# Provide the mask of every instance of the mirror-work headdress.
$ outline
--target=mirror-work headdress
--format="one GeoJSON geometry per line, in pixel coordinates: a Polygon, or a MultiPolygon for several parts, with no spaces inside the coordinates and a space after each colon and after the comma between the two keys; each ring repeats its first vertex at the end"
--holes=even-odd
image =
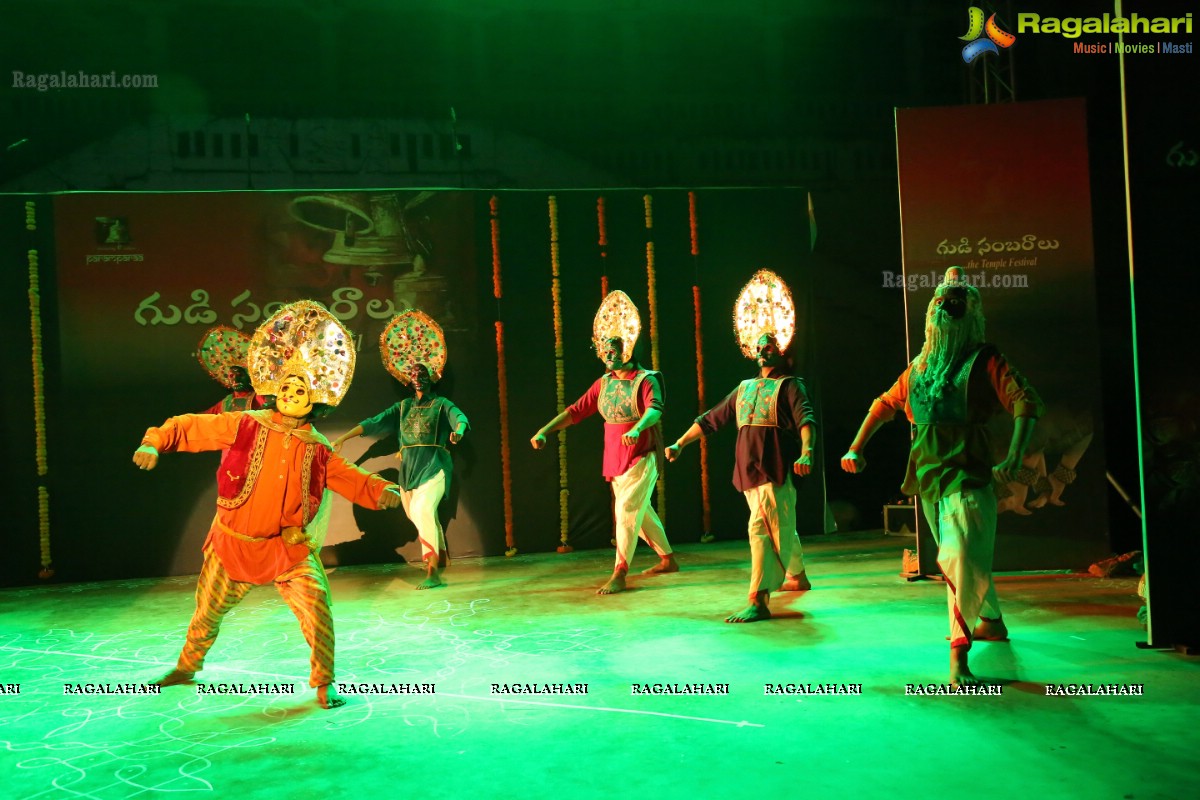
{"type": "Polygon", "coordinates": [[[796,312],[790,291],[783,279],[773,272],[764,269],[757,272],[740,292],[734,308],[734,321],[735,331],[741,351],[748,358],[755,358],[755,346],[759,338],[764,334],[773,336],[781,352],[786,350],[794,335],[796,326],[796,312]]]}
{"type": "Polygon", "coordinates": [[[624,292],[617,290],[609,293],[604,299],[594,318],[593,327],[593,343],[596,353],[602,358],[604,344],[611,338],[621,338],[623,345],[622,361],[627,362],[632,360],[636,341],[640,333],[640,319],[636,306],[624,292]]]}
{"type": "Polygon", "coordinates": [[[212,378],[227,388],[234,389],[237,382],[236,368],[246,368],[247,354],[251,339],[247,334],[225,325],[218,325],[205,332],[197,347],[196,356],[201,364],[212,378]]]}
{"type": "Polygon", "coordinates": [[[415,309],[410,309],[396,315],[388,324],[380,337],[380,350],[383,363],[388,372],[403,384],[408,385],[412,380],[412,369],[415,364],[424,364],[433,382],[440,381],[447,359],[447,350],[443,331],[437,322],[425,312],[415,309]]]}
{"type": "Polygon", "coordinates": [[[353,375],[356,357],[353,339],[343,324],[319,303],[305,299],[283,306],[256,330],[249,347],[248,369],[255,391],[261,395],[276,395],[285,378],[294,375],[307,379],[311,402],[337,406],[348,391],[353,375]]]}

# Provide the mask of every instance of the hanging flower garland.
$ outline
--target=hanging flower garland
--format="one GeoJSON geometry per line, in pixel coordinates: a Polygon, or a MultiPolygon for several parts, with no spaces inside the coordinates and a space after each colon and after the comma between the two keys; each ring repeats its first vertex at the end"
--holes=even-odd
{"type": "Polygon", "coordinates": [[[497,303],[497,318],[495,325],[500,422],[502,481],[506,556],[511,557],[517,553],[513,529],[512,491],[507,372],[503,323],[499,318],[502,292],[498,207],[499,203],[496,195],[489,199],[493,276],[493,293],[497,303]]]}
{"type": "Polygon", "coordinates": [[[598,234],[598,244],[600,248],[601,268],[601,299],[606,298],[609,292],[607,270],[607,248],[608,244],[605,197],[600,196],[597,200],[598,234]]]}
{"type": "MultiPolygon", "coordinates": [[[[35,457],[39,479],[38,494],[39,543],[41,569],[38,574],[44,581],[54,575],[51,558],[48,489],[44,482],[48,472],[45,420],[45,393],[40,304],[39,262],[37,249],[29,249],[27,253],[29,284],[28,296],[31,322],[31,357],[35,431],[35,457]]],[[[36,231],[36,205],[28,200],[25,204],[26,231],[36,231]]]]}
{"type": "MultiPolygon", "coordinates": [[[[562,328],[558,217],[557,197],[551,194],[548,199],[550,234],[552,278],[553,321],[555,334],[556,412],[561,413],[566,407],[562,328]]],[[[567,441],[566,430],[558,432],[559,476],[560,545],[556,550],[561,553],[571,552],[574,548],[569,544],[568,523],[568,500],[567,441]]]]}
{"type": "MultiPolygon", "coordinates": [[[[703,354],[702,333],[701,292],[698,284],[699,264],[698,223],[696,196],[694,192],[688,191],[688,202],[690,237],[690,253],[693,259],[694,277],[693,293],[696,371],[699,414],[703,414],[707,409],[703,354]]],[[[700,457],[703,531],[701,537],[701,542],[710,542],[715,538],[711,532],[711,510],[707,436],[700,439],[700,457]]]]}
{"type": "MultiPolygon", "coordinates": [[[[647,231],[646,254],[646,264],[648,288],[648,306],[652,369],[656,371],[660,369],[657,309],[657,288],[653,232],[653,214],[652,195],[646,194],[643,198],[645,227],[647,231]]],[[[657,483],[657,513],[661,521],[665,524],[666,518],[666,488],[665,473],[659,475],[657,483]]]]}

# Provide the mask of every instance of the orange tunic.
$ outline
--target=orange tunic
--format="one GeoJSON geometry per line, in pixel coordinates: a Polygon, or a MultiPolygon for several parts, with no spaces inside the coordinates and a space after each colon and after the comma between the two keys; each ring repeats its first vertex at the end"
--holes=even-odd
{"type": "MultiPolygon", "coordinates": [[[[294,565],[305,560],[311,551],[306,543],[288,545],[281,537],[283,528],[304,525],[302,506],[307,489],[302,478],[304,438],[318,442],[317,446],[328,446],[327,440],[307,423],[292,433],[269,432],[265,450],[260,461],[255,485],[246,502],[237,508],[219,507],[204,547],[217,553],[231,579],[259,584],[268,583],[294,565]]],[[[188,414],[170,418],[160,427],[149,429],[142,442],[161,452],[196,452],[228,449],[234,442],[243,412],[229,412],[215,415],[188,414]]],[[[384,490],[394,485],[377,475],[363,470],[336,454],[329,454],[323,486],[357,504],[372,509],[379,509],[378,501],[384,490]]],[[[279,412],[273,412],[273,420],[281,420],[279,412]]]]}

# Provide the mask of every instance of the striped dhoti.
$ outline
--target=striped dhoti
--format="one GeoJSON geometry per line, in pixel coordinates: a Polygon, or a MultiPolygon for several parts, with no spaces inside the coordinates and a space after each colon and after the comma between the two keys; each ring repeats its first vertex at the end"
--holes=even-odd
{"type": "MultiPolygon", "coordinates": [[[[310,553],[307,559],[296,564],[274,579],[275,586],[299,621],[303,635],[311,650],[309,685],[315,687],[332,683],[334,679],[334,634],[328,581],[317,555],[310,553]]],[[[188,673],[202,670],[205,657],[215,641],[224,616],[238,604],[255,584],[231,579],[215,552],[207,549],[196,589],[196,607],[176,669],[188,673]]]]}

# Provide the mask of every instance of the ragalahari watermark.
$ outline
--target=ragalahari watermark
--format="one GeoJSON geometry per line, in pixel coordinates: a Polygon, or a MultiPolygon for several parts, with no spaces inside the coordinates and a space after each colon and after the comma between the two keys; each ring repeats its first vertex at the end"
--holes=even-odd
{"type": "Polygon", "coordinates": [[[59,89],[155,89],[159,86],[157,74],[119,74],[115,71],[104,73],[91,73],[80,70],[72,72],[62,71],[50,73],[30,73],[12,70],[12,89],[32,89],[42,92],[59,89]]]}

